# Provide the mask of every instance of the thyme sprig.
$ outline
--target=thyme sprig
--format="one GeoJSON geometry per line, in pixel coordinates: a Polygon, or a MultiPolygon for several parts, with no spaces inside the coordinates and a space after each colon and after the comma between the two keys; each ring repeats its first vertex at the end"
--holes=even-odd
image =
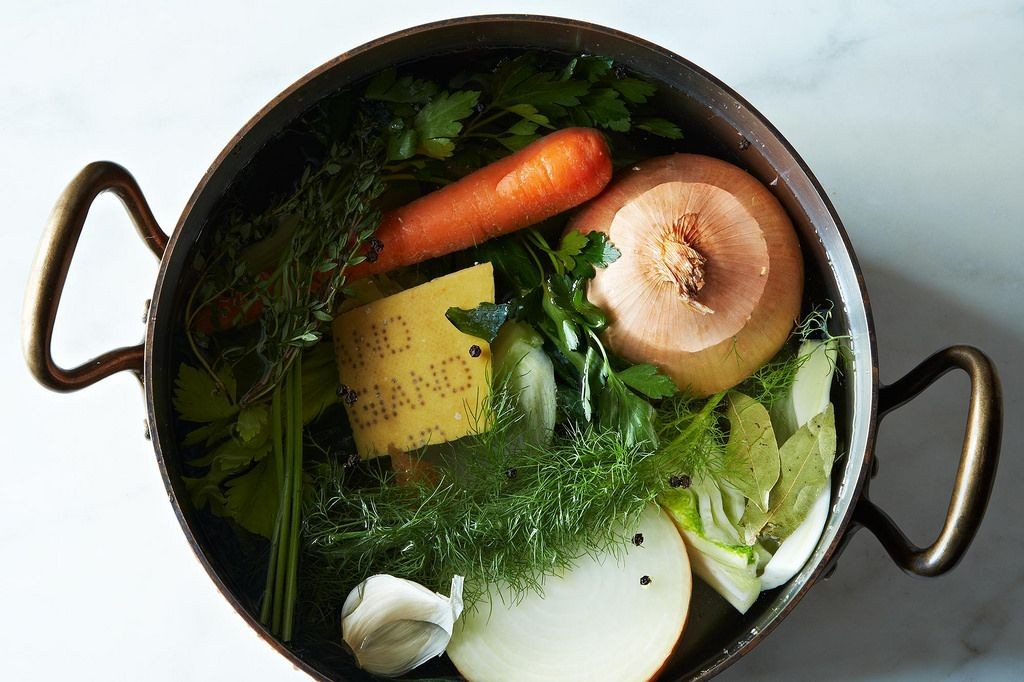
{"type": "Polygon", "coordinates": [[[315,345],[323,337],[323,327],[330,322],[336,300],[346,283],[348,269],[367,258],[367,245],[382,217],[374,203],[385,188],[380,172],[384,162],[383,145],[369,120],[360,119],[346,141],[332,143],[321,163],[308,165],[293,191],[260,214],[246,217],[236,211],[213,235],[209,252],[217,254],[209,263],[201,252],[196,258],[196,267],[202,270],[186,309],[186,331],[191,349],[216,382],[218,374],[212,369],[219,359],[234,363],[251,354],[257,358],[262,370],[238,400],[242,406],[266,400],[303,349],[315,345]],[[195,329],[195,322],[202,314],[234,318],[218,320],[225,325],[235,324],[255,311],[259,328],[242,342],[216,347],[210,360],[205,350],[218,340],[195,329]],[[223,304],[224,295],[231,294],[230,306],[223,304]]]}

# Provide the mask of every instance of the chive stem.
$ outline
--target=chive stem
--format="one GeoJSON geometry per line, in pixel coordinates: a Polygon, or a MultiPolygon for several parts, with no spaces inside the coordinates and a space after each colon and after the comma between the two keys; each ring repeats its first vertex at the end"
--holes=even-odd
{"type": "MultiPolygon", "coordinates": [[[[277,570],[276,553],[282,531],[283,520],[282,515],[283,505],[279,505],[272,534],[268,564],[267,575],[261,607],[260,620],[264,625],[270,625],[273,597],[274,592],[272,588],[275,583],[277,570]]],[[[271,406],[271,438],[275,470],[279,482],[284,480],[283,449],[281,427],[281,392],[279,387],[275,387],[272,397],[271,406]]]]}
{"type": "Polygon", "coordinates": [[[292,471],[291,488],[287,502],[291,508],[288,542],[287,569],[284,597],[282,635],[284,641],[290,641],[292,636],[297,585],[298,552],[299,546],[303,450],[302,452],[302,394],[301,371],[301,353],[291,367],[291,408],[289,425],[291,442],[292,471]]]}

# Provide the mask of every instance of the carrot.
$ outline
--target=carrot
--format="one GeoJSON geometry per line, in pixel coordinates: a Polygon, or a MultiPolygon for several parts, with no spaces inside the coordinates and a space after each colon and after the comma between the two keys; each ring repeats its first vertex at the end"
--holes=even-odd
{"type": "Polygon", "coordinates": [[[352,278],[382,273],[470,247],[487,240],[534,224],[572,208],[597,195],[611,179],[612,169],[609,150],[601,134],[592,128],[567,128],[552,133],[514,153],[385,215],[375,235],[383,246],[376,261],[363,263],[351,271],[352,278]]]}
{"type": "MultiPolygon", "coordinates": [[[[457,181],[385,214],[375,234],[381,248],[374,249],[375,259],[365,261],[349,270],[349,279],[356,279],[385,272],[474,246],[489,239],[527,227],[572,208],[596,196],[608,183],[612,174],[610,153],[602,135],[592,128],[567,128],[553,132],[512,154],[473,172],[457,181]]],[[[196,329],[207,333],[232,326],[239,313],[239,303],[230,297],[225,297],[213,304],[217,312],[200,310],[194,325],[196,329]]],[[[243,323],[257,319],[262,307],[256,304],[243,313],[243,323]]]]}

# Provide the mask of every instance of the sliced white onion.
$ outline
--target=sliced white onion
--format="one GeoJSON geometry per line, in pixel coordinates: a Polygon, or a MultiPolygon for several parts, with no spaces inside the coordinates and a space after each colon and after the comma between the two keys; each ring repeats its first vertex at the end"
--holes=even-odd
{"type": "Polygon", "coordinates": [[[619,682],[649,679],[657,673],[673,649],[685,625],[691,593],[691,576],[685,546],[674,524],[659,507],[651,505],[633,528],[625,529],[626,538],[640,532],[644,539],[638,546],[628,542],[616,555],[609,553],[598,558],[584,557],[565,575],[546,579],[543,596],[531,593],[515,604],[497,587],[490,588],[489,597],[457,621],[447,653],[461,673],[472,682],[576,680],[619,682]]]}

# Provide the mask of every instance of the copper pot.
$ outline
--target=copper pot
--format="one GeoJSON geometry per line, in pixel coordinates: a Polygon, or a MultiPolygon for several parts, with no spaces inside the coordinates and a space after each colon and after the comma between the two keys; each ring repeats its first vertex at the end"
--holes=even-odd
{"type": "Polygon", "coordinates": [[[137,184],[125,169],[108,161],[89,164],[60,196],[40,246],[25,303],[24,349],[31,371],[42,384],[57,391],[74,391],[124,369],[135,373],[144,384],[150,431],[171,504],[196,554],[223,594],[255,630],[282,654],[318,680],[359,679],[367,676],[349,665],[291,649],[272,638],[226,576],[219,551],[200,528],[181,479],[181,458],[170,405],[177,360],[170,343],[178,325],[186,291],[183,282],[202,228],[219,198],[268,141],[321,98],[385,67],[439,55],[491,48],[524,48],[602,54],[662,84],[667,106],[690,134],[717,150],[717,154],[747,169],[774,192],[797,226],[808,267],[822,283],[822,296],[836,302],[835,332],[849,336],[852,359],[840,395],[840,451],[846,451],[833,475],[833,503],[825,531],[810,561],[789,584],[764,594],[744,617],[710,601],[695,601],[685,638],[662,672],[663,679],[694,680],[714,676],[765,638],[817,581],[829,573],[852,534],[862,526],[874,533],[899,566],[912,575],[935,576],[949,570],[962,558],[981,523],[995,477],[1002,423],[1001,389],[992,363],[979,349],[958,345],[939,351],[894,384],[880,385],[870,305],[853,249],[835,211],[809,169],[779,132],[738,94],[688,60],[640,39],[608,28],[559,18],[510,15],[461,18],[412,28],[358,47],[311,72],[267,105],[228,144],[199,183],[170,238],[158,226],[137,184]],[[75,247],[91,203],[103,191],[112,191],[121,199],[144,241],[161,260],[143,345],[116,349],[72,370],[58,367],[50,355],[50,342],[59,300],[75,247]],[[880,418],[913,398],[946,372],[958,368],[969,374],[972,386],[965,440],[945,524],[933,544],[923,548],[915,546],[867,494],[874,465],[874,443],[880,418]]]}

